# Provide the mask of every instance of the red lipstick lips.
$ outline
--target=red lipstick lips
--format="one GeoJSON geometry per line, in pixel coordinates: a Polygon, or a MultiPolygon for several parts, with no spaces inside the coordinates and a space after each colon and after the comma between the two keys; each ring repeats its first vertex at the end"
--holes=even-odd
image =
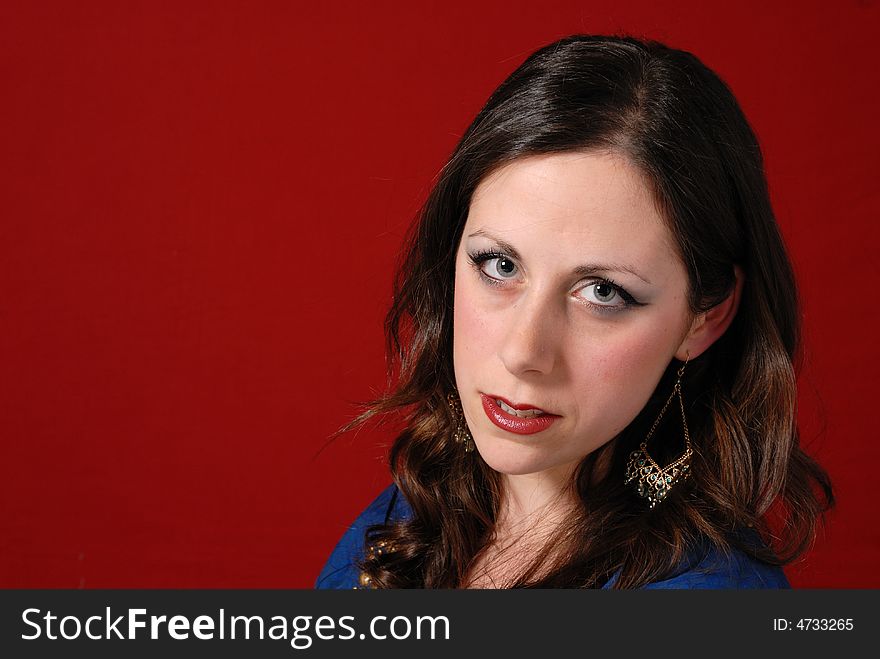
{"type": "Polygon", "coordinates": [[[517,434],[527,435],[540,432],[550,427],[559,416],[554,414],[546,413],[533,417],[520,417],[509,413],[500,407],[496,401],[501,400],[508,406],[516,410],[535,409],[525,405],[513,406],[502,397],[489,395],[481,393],[483,408],[489,420],[502,429],[517,434]]]}

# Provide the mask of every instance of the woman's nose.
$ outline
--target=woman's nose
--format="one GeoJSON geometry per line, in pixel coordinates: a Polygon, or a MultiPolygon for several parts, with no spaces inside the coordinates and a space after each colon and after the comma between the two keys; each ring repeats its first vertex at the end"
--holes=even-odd
{"type": "Polygon", "coordinates": [[[507,370],[514,375],[521,376],[530,372],[535,373],[547,374],[552,371],[558,359],[561,322],[559,316],[563,311],[554,306],[560,302],[549,296],[532,295],[526,294],[510,308],[507,320],[509,327],[499,351],[500,357],[507,370]]]}

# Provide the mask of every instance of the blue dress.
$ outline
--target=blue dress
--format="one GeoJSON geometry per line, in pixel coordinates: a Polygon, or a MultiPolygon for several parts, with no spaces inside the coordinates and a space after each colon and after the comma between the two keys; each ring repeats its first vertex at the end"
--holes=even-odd
{"type": "MultiPolygon", "coordinates": [[[[649,584],[643,587],[647,589],[736,589],[759,588],[791,588],[781,568],[760,563],[738,549],[732,549],[728,556],[716,549],[709,551],[697,562],[680,573],[667,579],[649,584]]],[[[339,541],[318,577],[315,587],[319,589],[350,589],[359,586],[360,571],[357,566],[364,556],[364,533],[369,526],[409,518],[412,513],[408,504],[394,484],[387,488],[365,509],[339,541]]],[[[616,574],[602,587],[608,590],[616,579],[616,574]]]]}

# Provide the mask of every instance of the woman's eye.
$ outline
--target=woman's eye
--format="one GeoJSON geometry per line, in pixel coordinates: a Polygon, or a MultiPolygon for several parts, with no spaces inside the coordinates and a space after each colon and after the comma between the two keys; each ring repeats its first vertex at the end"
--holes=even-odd
{"type": "Polygon", "coordinates": [[[595,282],[580,289],[582,297],[588,302],[595,305],[613,307],[619,307],[626,306],[628,302],[621,294],[619,290],[613,285],[607,282],[595,282]]]}
{"type": "Polygon", "coordinates": [[[483,262],[482,269],[487,276],[497,279],[509,279],[517,274],[517,266],[512,260],[506,257],[498,257],[488,259],[483,262]]]}

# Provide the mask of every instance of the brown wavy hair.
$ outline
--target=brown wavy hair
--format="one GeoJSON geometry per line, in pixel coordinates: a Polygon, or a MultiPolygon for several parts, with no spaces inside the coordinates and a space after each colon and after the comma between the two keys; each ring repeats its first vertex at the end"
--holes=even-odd
{"type": "MultiPolygon", "coordinates": [[[[385,323],[389,370],[387,391],[342,430],[348,430],[371,419],[403,414],[405,428],[394,441],[389,458],[392,477],[414,512],[410,519],[369,528],[366,543],[384,542],[384,552],[368,552],[362,568],[376,587],[460,587],[492,536],[500,502],[500,477],[475,452],[466,453],[451,439],[455,422],[445,401],[455,385],[452,357],[452,313],[455,256],[474,189],[493,170],[520,157],[580,150],[612,150],[625,155],[646,174],[688,274],[690,311],[702,313],[724,300],[735,288],[735,263],[745,275],[738,312],[725,334],[689,365],[682,383],[694,452],[691,477],[652,510],[622,481],[628,454],[638,446],[671,391],[678,362],[670,366],[647,405],[622,433],[580,462],[571,482],[581,505],[569,515],[546,547],[509,587],[600,587],[616,573],[615,588],[634,588],[668,576],[700,547],[737,548],[770,565],[784,565],[808,550],[823,512],[834,504],[828,474],[800,448],[796,416],[796,366],[799,361],[799,309],[794,275],[771,208],[758,141],[727,85],[692,54],[635,38],[575,35],[533,52],[494,92],[454,149],[410,231],[394,285],[394,298],[385,323]],[[757,543],[740,529],[754,529],[764,542],[757,543]]],[[[663,422],[654,434],[652,449],[660,464],[683,451],[680,425],[663,422]]]]}

